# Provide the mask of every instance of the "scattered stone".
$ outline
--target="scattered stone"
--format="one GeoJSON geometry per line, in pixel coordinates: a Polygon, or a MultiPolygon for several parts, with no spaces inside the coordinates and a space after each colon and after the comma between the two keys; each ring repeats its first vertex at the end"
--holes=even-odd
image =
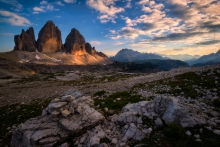
{"type": "Polygon", "coordinates": [[[187,131],[185,134],[189,136],[191,136],[192,135],[190,131],[187,131]]]}
{"type": "Polygon", "coordinates": [[[200,135],[199,134],[195,134],[194,137],[198,139],[200,138],[200,135]]]}
{"type": "Polygon", "coordinates": [[[163,124],[162,120],[159,118],[158,117],[155,121],[155,124],[158,126],[162,126],[163,124]]]}
{"type": "Polygon", "coordinates": [[[114,137],[111,141],[112,144],[116,145],[118,142],[119,141],[115,138],[114,137]]]}
{"type": "Polygon", "coordinates": [[[66,117],[71,114],[70,113],[67,109],[65,110],[64,110],[61,112],[64,117],[66,117]]]}
{"type": "Polygon", "coordinates": [[[220,130],[215,129],[213,132],[214,133],[218,135],[220,135],[220,130]]]}
{"type": "Polygon", "coordinates": [[[108,108],[106,106],[104,109],[105,112],[108,112],[108,108]]]}

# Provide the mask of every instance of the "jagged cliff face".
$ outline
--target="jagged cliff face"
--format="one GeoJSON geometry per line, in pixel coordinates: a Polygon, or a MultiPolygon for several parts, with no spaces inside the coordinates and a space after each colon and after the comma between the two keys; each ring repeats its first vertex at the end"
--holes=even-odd
{"type": "Polygon", "coordinates": [[[91,55],[93,56],[97,53],[96,52],[95,48],[90,45],[90,43],[86,43],[85,45],[86,49],[86,52],[91,55]]]}
{"type": "Polygon", "coordinates": [[[19,35],[15,35],[14,38],[15,45],[14,50],[18,50],[31,52],[35,52],[36,48],[36,43],[35,39],[34,30],[31,26],[27,31],[22,30],[22,33],[19,35]]]}
{"type": "Polygon", "coordinates": [[[65,41],[64,47],[66,52],[74,55],[84,55],[86,53],[86,49],[85,40],[84,38],[77,29],[74,28],[74,30],[73,28],[67,37],[65,41]]]}
{"type": "Polygon", "coordinates": [[[58,52],[63,50],[62,40],[61,37],[61,33],[57,26],[55,26],[55,25],[52,21],[48,21],[40,31],[38,35],[37,46],[39,52],[50,53],[58,52]]]}

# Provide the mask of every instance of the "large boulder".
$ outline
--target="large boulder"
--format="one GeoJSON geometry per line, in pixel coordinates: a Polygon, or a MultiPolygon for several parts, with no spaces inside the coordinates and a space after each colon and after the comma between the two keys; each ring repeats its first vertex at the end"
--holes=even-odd
{"type": "Polygon", "coordinates": [[[47,22],[40,31],[38,35],[37,46],[37,48],[39,52],[50,53],[59,52],[63,50],[62,40],[61,37],[61,33],[59,29],[53,22],[54,21],[47,21],[47,22]]]}
{"type": "Polygon", "coordinates": [[[89,97],[81,97],[77,99],[70,95],[64,96],[60,99],[57,98],[51,101],[47,108],[44,109],[41,116],[27,120],[24,124],[19,125],[19,126],[13,133],[11,143],[11,147],[31,147],[54,146],[58,146],[66,141],[72,137],[78,136],[84,133],[89,129],[91,129],[98,125],[104,121],[104,116],[93,108],[86,104],[94,101],[89,97]],[[85,101],[86,103],[82,102],[85,101]]]}
{"type": "Polygon", "coordinates": [[[69,34],[68,35],[65,41],[64,48],[65,46],[65,51],[68,53],[75,55],[84,55],[86,52],[85,40],[84,38],[77,29],[73,28],[69,34]]]}
{"type": "Polygon", "coordinates": [[[183,127],[190,127],[201,126],[206,124],[206,120],[203,116],[202,118],[202,111],[198,108],[192,105],[181,102],[177,99],[173,97],[158,97],[154,99],[154,109],[157,114],[159,114],[159,115],[166,124],[171,123],[171,122],[174,123],[181,125],[183,127]]]}
{"type": "Polygon", "coordinates": [[[22,30],[22,33],[19,35],[15,35],[14,38],[15,45],[14,50],[26,51],[31,52],[35,52],[36,50],[36,44],[34,31],[33,27],[31,27],[26,31],[22,30]]]}

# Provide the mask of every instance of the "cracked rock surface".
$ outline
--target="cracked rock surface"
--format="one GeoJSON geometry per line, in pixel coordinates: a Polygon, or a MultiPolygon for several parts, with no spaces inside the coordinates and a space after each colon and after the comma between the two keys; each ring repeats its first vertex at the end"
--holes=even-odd
{"type": "Polygon", "coordinates": [[[43,110],[42,116],[37,116],[39,117],[29,119],[24,123],[19,125],[17,129],[13,133],[11,143],[11,147],[40,147],[57,146],[63,143],[72,137],[78,136],[83,133],[87,130],[92,128],[96,126],[104,121],[104,116],[86,103],[91,102],[90,105],[92,105],[93,100],[89,97],[82,96],[77,99],[70,95],[64,96],[59,99],[55,99],[51,101],[47,108],[43,110]]]}

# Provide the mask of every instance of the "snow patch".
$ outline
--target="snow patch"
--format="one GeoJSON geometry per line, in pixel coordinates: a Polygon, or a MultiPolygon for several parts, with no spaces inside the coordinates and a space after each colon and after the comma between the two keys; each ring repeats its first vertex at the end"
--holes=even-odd
{"type": "Polygon", "coordinates": [[[37,55],[34,57],[38,60],[42,59],[37,55]]]}
{"type": "Polygon", "coordinates": [[[22,59],[18,62],[21,63],[25,63],[29,62],[29,60],[23,59],[22,59]]]}
{"type": "Polygon", "coordinates": [[[50,59],[54,62],[61,62],[62,60],[54,58],[55,57],[50,57],[44,54],[43,55],[50,59]]]}

